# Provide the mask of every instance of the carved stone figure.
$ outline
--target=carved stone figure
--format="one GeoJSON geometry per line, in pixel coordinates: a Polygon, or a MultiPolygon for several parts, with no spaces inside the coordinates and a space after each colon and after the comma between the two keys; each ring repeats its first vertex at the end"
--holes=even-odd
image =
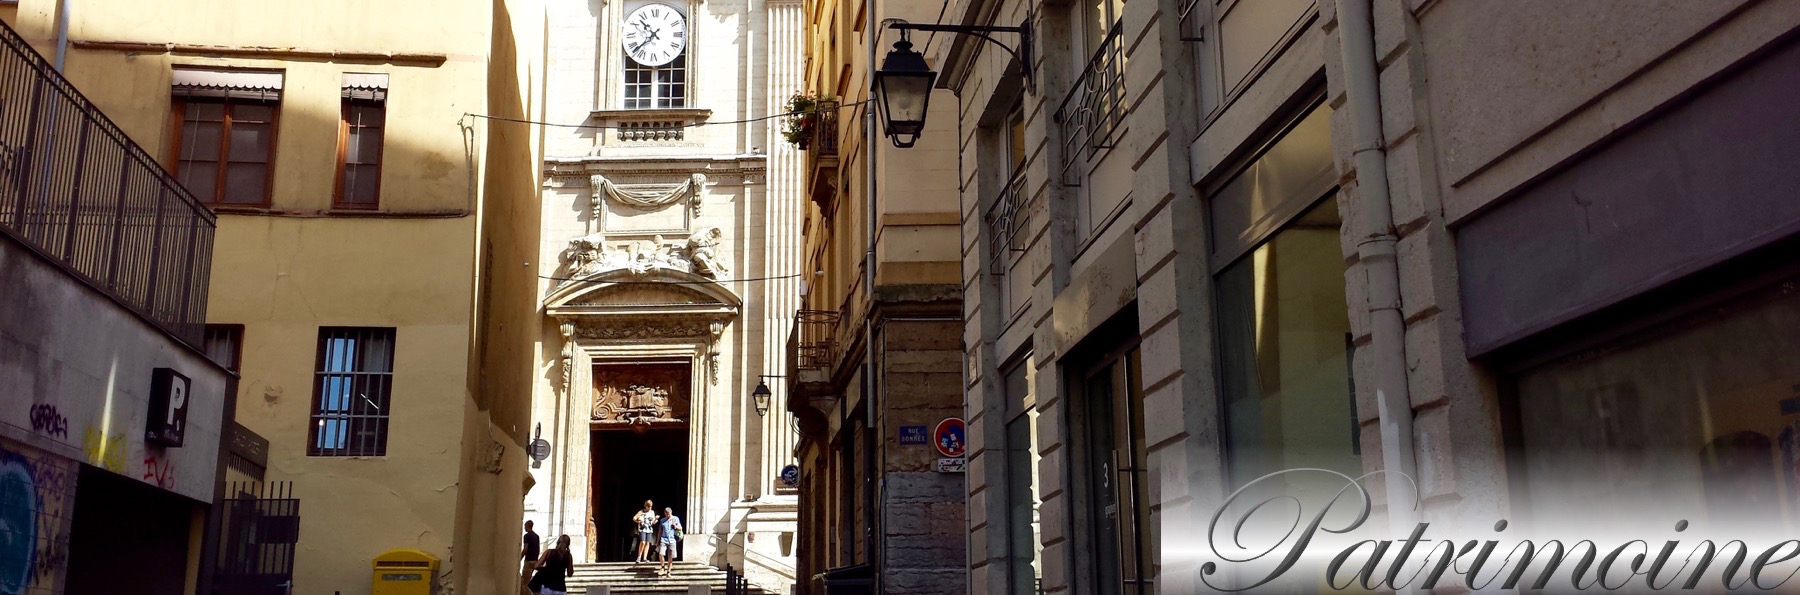
{"type": "Polygon", "coordinates": [[[568,265],[570,279],[589,276],[599,272],[605,251],[604,236],[598,233],[594,233],[570,240],[569,246],[564,252],[564,258],[568,265]]]}
{"type": "Polygon", "coordinates": [[[689,259],[694,273],[717,279],[729,274],[729,269],[717,252],[717,245],[722,242],[723,233],[718,227],[704,227],[693,233],[688,240],[689,259]]]}

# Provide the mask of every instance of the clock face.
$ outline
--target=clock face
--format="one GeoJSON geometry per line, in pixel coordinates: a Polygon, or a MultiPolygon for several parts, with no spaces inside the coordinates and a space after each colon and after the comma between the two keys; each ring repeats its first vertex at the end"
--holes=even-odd
{"type": "Polygon", "coordinates": [[[684,15],[664,3],[651,3],[643,6],[631,12],[625,19],[623,25],[623,48],[632,59],[646,66],[662,66],[672,61],[684,51],[687,39],[687,31],[684,15]]]}

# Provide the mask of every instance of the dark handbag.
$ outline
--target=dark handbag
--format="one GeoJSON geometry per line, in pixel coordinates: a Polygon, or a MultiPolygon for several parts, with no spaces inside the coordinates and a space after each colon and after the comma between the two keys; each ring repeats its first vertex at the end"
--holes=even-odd
{"type": "Polygon", "coordinates": [[[533,593],[538,593],[544,585],[544,568],[535,569],[532,577],[527,585],[529,591],[533,593]]]}

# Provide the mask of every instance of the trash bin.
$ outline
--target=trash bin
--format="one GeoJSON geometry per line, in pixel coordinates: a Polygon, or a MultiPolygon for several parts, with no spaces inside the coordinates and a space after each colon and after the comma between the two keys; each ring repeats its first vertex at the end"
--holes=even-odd
{"type": "Polygon", "coordinates": [[[873,595],[873,576],[872,567],[866,563],[826,570],[822,578],[825,595],[873,595]]]}
{"type": "Polygon", "coordinates": [[[432,595],[439,559],[425,552],[412,549],[394,549],[375,557],[372,562],[373,570],[373,580],[372,595],[432,595]]]}

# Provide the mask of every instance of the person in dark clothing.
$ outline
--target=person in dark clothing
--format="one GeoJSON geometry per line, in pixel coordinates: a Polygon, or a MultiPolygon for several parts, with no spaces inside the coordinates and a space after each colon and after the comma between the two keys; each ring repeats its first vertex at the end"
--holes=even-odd
{"type": "Polygon", "coordinates": [[[528,581],[540,555],[540,538],[533,530],[533,521],[527,520],[524,524],[525,532],[523,538],[523,545],[521,557],[524,562],[520,580],[522,585],[528,581]]]}
{"type": "Polygon", "coordinates": [[[539,595],[567,595],[566,578],[573,576],[574,572],[572,555],[569,551],[570,539],[568,535],[558,537],[555,547],[544,552],[536,564],[536,573],[529,585],[539,595]]]}

